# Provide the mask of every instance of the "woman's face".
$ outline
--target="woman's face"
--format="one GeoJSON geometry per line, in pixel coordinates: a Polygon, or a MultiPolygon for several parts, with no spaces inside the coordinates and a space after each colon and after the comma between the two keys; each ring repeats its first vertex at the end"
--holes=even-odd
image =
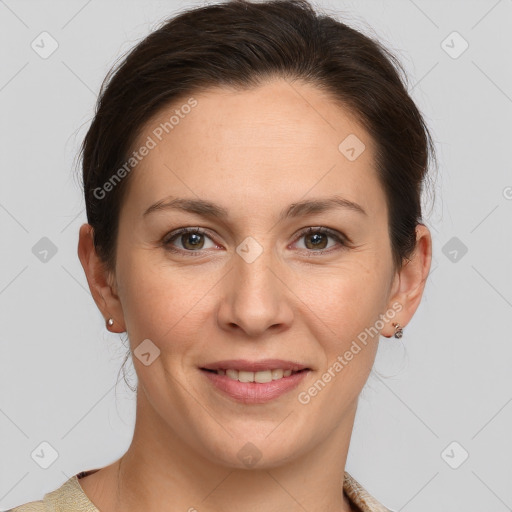
{"type": "MultiPolygon", "coordinates": [[[[393,270],[385,196],[376,176],[374,143],[359,124],[311,85],[276,80],[243,93],[214,88],[164,110],[151,120],[135,145],[151,147],[133,170],[120,215],[115,280],[120,310],[116,322],[122,324],[129,336],[139,383],[138,392],[147,412],[201,456],[242,468],[252,454],[269,466],[298,457],[337,433],[351,431],[357,400],[372,367],[378,343],[377,330],[392,335],[392,321],[406,323],[397,300],[399,280],[393,270]],[[310,370],[268,383],[239,383],[224,374],[216,377],[202,368],[227,360],[257,361],[278,359],[302,365],[310,370]],[[174,234],[184,227],[200,229],[200,234],[174,234]],[[296,206],[304,202],[321,201],[325,206],[296,206]],[[296,386],[286,390],[285,381],[296,386]]],[[[285,365],[265,363],[270,371],[285,365]]],[[[257,378],[268,381],[268,371],[257,378]]]]}

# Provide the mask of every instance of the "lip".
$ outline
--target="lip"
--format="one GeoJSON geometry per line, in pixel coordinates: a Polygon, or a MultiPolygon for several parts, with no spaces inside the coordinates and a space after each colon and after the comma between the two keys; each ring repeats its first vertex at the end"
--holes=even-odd
{"type": "Polygon", "coordinates": [[[297,371],[308,369],[305,365],[292,361],[288,361],[280,359],[268,359],[257,361],[250,361],[242,359],[236,360],[228,360],[220,361],[202,366],[201,369],[215,370],[222,369],[232,369],[255,372],[270,369],[279,369],[297,371]]]}
{"type": "MultiPolygon", "coordinates": [[[[219,390],[224,394],[239,402],[246,404],[261,404],[274,400],[297,387],[302,380],[309,374],[311,370],[307,369],[293,373],[289,376],[266,383],[244,383],[202,368],[200,368],[201,373],[219,390]]],[[[268,365],[264,368],[269,368],[268,363],[264,363],[268,365]]]]}

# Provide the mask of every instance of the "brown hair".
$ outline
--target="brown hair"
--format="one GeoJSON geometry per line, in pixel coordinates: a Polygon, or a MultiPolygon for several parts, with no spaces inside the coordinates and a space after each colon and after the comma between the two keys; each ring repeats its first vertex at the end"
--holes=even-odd
{"type": "Polygon", "coordinates": [[[172,102],[210,87],[227,86],[239,89],[255,87],[270,77],[301,80],[316,86],[353,113],[376,143],[376,168],[386,196],[389,214],[389,232],[395,268],[399,268],[412,253],[416,244],[415,226],[421,222],[421,195],[430,160],[435,154],[431,137],[422,117],[406,88],[406,75],[398,60],[377,41],[327,15],[316,13],[307,0],[276,0],[252,2],[245,0],[231,1],[189,9],[168,20],[139,43],[110,70],[102,84],[94,118],[81,147],[84,192],[88,222],[93,226],[95,248],[108,269],[115,269],[116,249],[119,214],[129,175],[118,182],[102,197],[98,192],[127,161],[134,142],[150,118],[172,102]]]}

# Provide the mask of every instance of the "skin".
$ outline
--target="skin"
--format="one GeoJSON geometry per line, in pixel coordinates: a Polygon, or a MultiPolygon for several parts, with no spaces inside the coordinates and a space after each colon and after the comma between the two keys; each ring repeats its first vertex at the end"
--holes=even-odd
{"type": "MultiPolygon", "coordinates": [[[[431,262],[431,236],[425,225],[417,225],[417,250],[400,271],[393,269],[385,195],[374,169],[375,145],[358,121],[312,85],[276,79],[241,93],[218,87],[194,95],[199,104],[134,168],[121,211],[115,271],[106,271],[92,246],[91,227],[85,223],[80,230],[78,251],[93,297],[105,319],[115,319],[111,332],[128,332],[132,351],[145,339],[151,339],[161,353],[148,367],[133,356],[139,383],[133,442],[123,457],[80,481],[85,493],[102,512],[153,510],[243,511],[353,511],[341,486],[359,395],[371,371],[380,336],[370,337],[359,353],[306,405],[297,400],[298,393],[309,389],[365,329],[398,303],[402,309],[379,329],[381,337],[394,335],[393,321],[406,327],[420,303],[431,262]],[[265,404],[240,404],[216,391],[198,368],[214,361],[241,358],[252,360],[275,358],[299,361],[312,369],[297,389],[265,404]],[[229,210],[229,218],[223,221],[176,210],[159,210],[144,216],[145,209],[171,194],[175,197],[209,200],[229,210]],[[279,213],[293,203],[306,199],[329,197],[336,194],[359,204],[368,215],[340,208],[278,222],[279,213]],[[183,254],[172,253],[160,241],[180,227],[203,227],[209,234],[196,239],[179,235],[171,244],[183,254]],[[355,134],[367,147],[355,161],[348,160],[337,148],[349,134],[355,134]],[[248,235],[257,240],[263,251],[256,260],[248,264],[235,250],[248,235]],[[329,235],[300,236],[303,228],[326,226],[350,238],[353,246],[346,248],[329,235]],[[249,469],[236,455],[248,441],[255,445],[262,456],[257,465],[249,469]]],[[[167,121],[178,105],[159,111],[137,141],[142,144],[160,122],[167,121]]]]}

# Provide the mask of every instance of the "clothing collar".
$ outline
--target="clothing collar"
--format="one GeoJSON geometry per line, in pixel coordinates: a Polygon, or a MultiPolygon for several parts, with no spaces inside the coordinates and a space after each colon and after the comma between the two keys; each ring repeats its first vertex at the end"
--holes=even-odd
{"type": "MultiPolygon", "coordinates": [[[[73,511],[86,512],[100,512],[85,493],[82,488],[79,482],[80,479],[101,469],[97,468],[80,472],[71,477],[56,490],[45,495],[45,500],[53,503],[56,512],[68,512],[71,503],[73,506],[73,511]]],[[[358,512],[394,512],[384,506],[365,490],[359,482],[345,470],[343,484],[343,490],[349,499],[352,505],[356,508],[358,512]]]]}

